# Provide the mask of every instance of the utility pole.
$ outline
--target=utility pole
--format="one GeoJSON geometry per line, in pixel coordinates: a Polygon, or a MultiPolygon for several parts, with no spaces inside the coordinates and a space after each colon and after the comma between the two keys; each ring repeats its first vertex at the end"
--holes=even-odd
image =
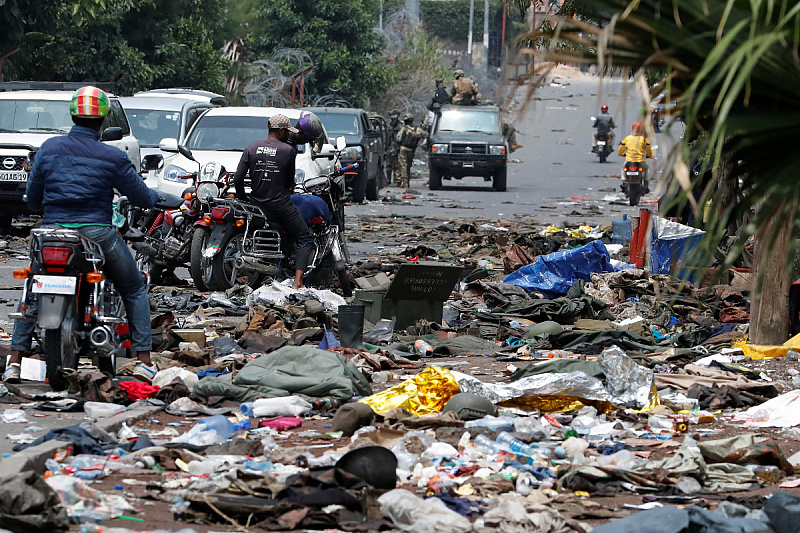
{"type": "Polygon", "coordinates": [[[473,30],[474,8],[475,0],[470,0],[469,24],[468,35],[467,58],[470,65],[472,62],[472,54],[473,34],[473,30]]]}
{"type": "Polygon", "coordinates": [[[484,0],[484,19],[483,50],[484,72],[488,73],[489,61],[489,12],[490,8],[489,4],[489,0],[484,0]]]}

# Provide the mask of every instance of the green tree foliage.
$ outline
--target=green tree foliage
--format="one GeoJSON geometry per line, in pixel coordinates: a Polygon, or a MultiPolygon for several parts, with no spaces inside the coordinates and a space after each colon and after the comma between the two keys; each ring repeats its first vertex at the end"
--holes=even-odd
{"type": "Polygon", "coordinates": [[[390,74],[383,63],[378,61],[383,45],[382,38],[373,32],[375,20],[372,14],[378,12],[378,0],[271,0],[259,6],[251,26],[250,40],[255,58],[266,58],[279,48],[297,48],[305,50],[311,57],[315,67],[313,73],[307,79],[307,87],[310,95],[321,96],[335,92],[355,105],[362,105],[366,99],[386,89],[391,82],[390,74]]]}
{"type": "Polygon", "coordinates": [[[187,86],[217,91],[222,91],[226,66],[219,51],[225,0],[101,0],[105,8],[82,16],[79,25],[74,19],[72,6],[62,3],[53,20],[35,29],[53,33],[53,40],[45,42],[24,42],[21,51],[14,57],[12,75],[17,79],[62,81],[117,80],[116,93],[125,94],[152,87],[187,86]]]}

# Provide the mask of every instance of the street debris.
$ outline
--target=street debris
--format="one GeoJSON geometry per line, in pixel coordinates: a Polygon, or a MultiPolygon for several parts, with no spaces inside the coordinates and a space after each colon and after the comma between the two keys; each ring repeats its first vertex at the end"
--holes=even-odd
{"type": "MultiPolygon", "coordinates": [[[[530,220],[410,221],[415,238],[384,233],[374,241],[376,252],[354,261],[351,274],[358,289],[351,300],[329,290],[295,289],[275,281],[258,288],[236,286],[223,293],[200,293],[184,287],[155,287],[152,292],[153,361],[160,369],[150,384],[132,378],[134,362],[121,362],[115,379],[89,366],[80,368],[68,394],[50,397],[32,395],[15,386],[0,386],[1,414],[16,454],[53,440],[62,446],[35,472],[4,481],[2,491],[16,486],[20,505],[0,504],[0,524],[12,531],[99,531],[106,528],[200,531],[335,530],[602,532],[631,531],[795,531],[799,496],[800,441],[800,376],[790,355],[800,348],[800,336],[777,348],[748,344],[749,288],[676,276],[690,269],[669,254],[697,242],[695,234],[657,220],[651,246],[653,269],[635,268],[639,244],[613,237],[611,227],[538,225],[530,220]],[[38,416],[60,410],[86,412],[83,423],[52,430],[37,439],[27,428],[38,416]],[[128,421],[126,415],[144,404],[161,410],[148,418],[128,421]],[[103,430],[99,420],[126,420],[114,433],[103,430]]],[[[370,216],[376,234],[397,223],[370,216]]],[[[352,238],[366,243],[366,231],[352,238]]]]}

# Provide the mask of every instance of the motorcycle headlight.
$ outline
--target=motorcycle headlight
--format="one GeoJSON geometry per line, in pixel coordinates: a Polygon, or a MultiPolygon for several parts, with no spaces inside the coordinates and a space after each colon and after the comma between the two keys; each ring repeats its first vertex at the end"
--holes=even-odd
{"type": "Polygon", "coordinates": [[[503,145],[492,145],[489,147],[489,151],[490,155],[505,155],[506,153],[506,147],[503,145]]]}
{"type": "Polygon", "coordinates": [[[433,144],[431,147],[431,152],[434,153],[448,153],[449,151],[449,145],[445,143],[441,144],[433,144]]]}
{"type": "Polygon", "coordinates": [[[186,170],[176,165],[169,164],[164,170],[163,177],[165,180],[177,182],[182,183],[188,183],[189,179],[188,178],[178,177],[189,174],[186,170]]]}
{"type": "Polygon", "coordinates": [[[198,185],[196,192],[197,198],[201,201],[207,202],[211,199],[217,198],[219,194],[219,188],[217,184],[213,182],[205,182],[198,185]]]}

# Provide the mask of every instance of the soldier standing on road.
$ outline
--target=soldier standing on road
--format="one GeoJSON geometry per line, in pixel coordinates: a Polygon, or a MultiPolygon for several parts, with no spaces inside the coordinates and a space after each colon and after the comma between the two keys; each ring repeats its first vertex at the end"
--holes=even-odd
{"type": "Polygon", "coordinates": [[[414,153],[420,140],[427,137],[427,132],[421,128],[415,128],[413,125],[414,116],[407,112],[403,117],[404,127],[397,133],[396,140],[399,145],[398,163],[399,168],[398,171],[399,187],[410,187],[410,176],[414,153]]]}
{"type": "Polygon", "coordinates": [[[465,76],[463,70],[458,69],[454,71],[454,78],[453,85],[450,91],[452,98],[451,103],[455,105],[480,105],[482,101],[482,96],[478,91],[477,86],[471,78],[465,76]]]}
{"type": "Polygon", "coordinates": [[[399,132],[404,128],[404,124],[399,119],[401,113],[397,110],[390,111],[390,136],[391,142],[387,152],[387,159],[389,167],[389,183],[395,186],[399,186],[399,144],[396,139],[399,132]]]}

